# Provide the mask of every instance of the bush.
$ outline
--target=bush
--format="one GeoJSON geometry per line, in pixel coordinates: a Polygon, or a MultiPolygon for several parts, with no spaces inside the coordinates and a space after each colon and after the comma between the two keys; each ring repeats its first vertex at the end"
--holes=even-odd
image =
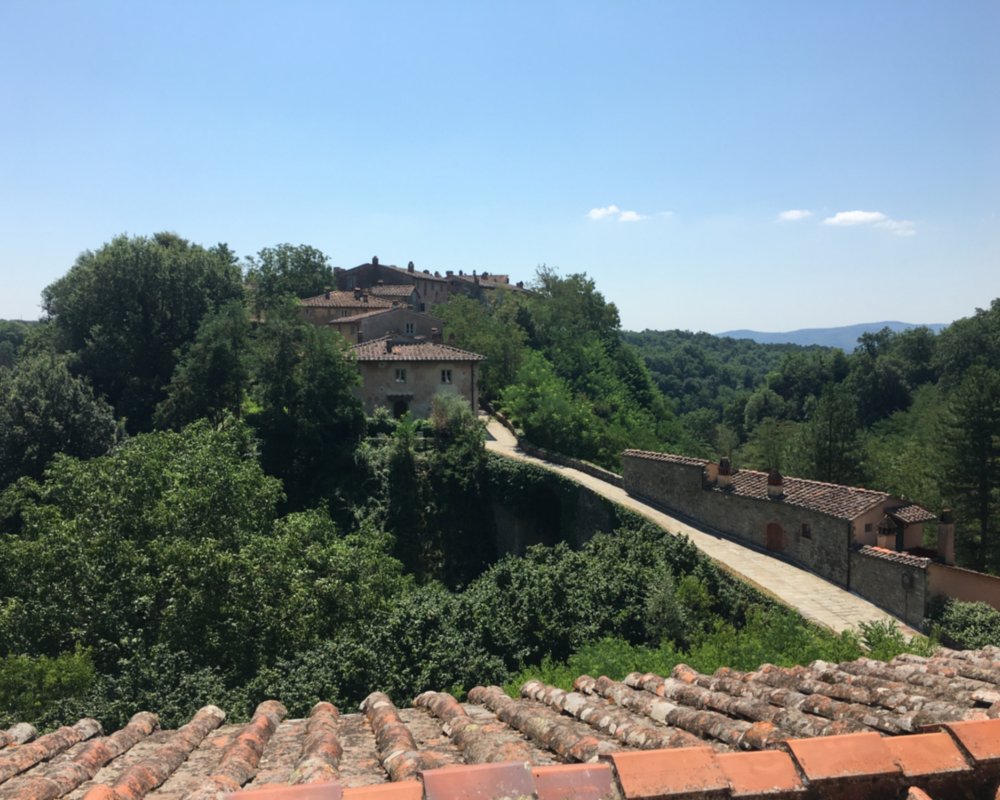
{"type": "Polygon", "coordinates": [[[928,622],[940,632],[940,636],[948,642],[965,649],[973,649],[991,645],[1000,647],[1000,612],[984,602],[967,602],[941,598],[931,607],[928,622]]]}
{"type": "Polygon", "coordinates": [[[94,682],[95,672],[89,651],[78,647],[72,652],[64,653],[54,657],[19,655],[10,655],[0,658],[0,729],[16,722],[43,719],[57,706],[65,701],[84,697],[94,682]]]}

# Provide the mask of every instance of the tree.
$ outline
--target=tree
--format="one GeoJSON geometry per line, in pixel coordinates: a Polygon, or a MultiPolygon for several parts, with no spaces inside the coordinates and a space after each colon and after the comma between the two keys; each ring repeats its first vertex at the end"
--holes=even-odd
{"type": "Polygon", "coordinates": [[[255,350],[253,412],[247,417],[262,440],[262,461],[266,470],[284,481],[291,508],[299,508],[331,496],[336,486],[352,470],[355,447],[366,429],[362,404],[353,391],[360,378],[345,341],[330,329],[313,326],[301,320],[291,305],[274,309],[259,330],[255,350]]]}
{"type": "Polygon", "coordinates": [[[230,301],[215,314],[207,316],[203,321],[193,343],[177,366],[167,390],[167,395],[157,407],[153,420],[157,427],[180,427],[203,417],[219,422],[226,413],[239,417],[250,381],[251,349],[251,330],[249,317],[243,304],[238,301],[230,301]]]}
{"type": "Polygon", "coordinates": [[[183,348],[192,340],[204,316],[224,303],[242,296],[239,272],[227,248],[204,249],[173,234],[160,233],[151,238],[119,236],[95,252],[85,251],[66,275],[43,290],[43,307],[55,325],[57,349],[73,354],[72,369],[88,378],[95,390],[107,398],[118,416],[124,416],[130,432],[149,430],[155,405],[162,399],[183,348]]]}
{"type": "Polygon", "coordinates": [[[116,440],[117,425],[112,409],[103,399],[95,397],[93,391],[85,379],[73,376],[68,369],[65,357],[46,354],[19,361],[13,370],[0,370],[0,488],[22,476],[39,478],[54,455],[60,452],[83,458],[105,454],[116,440]]]}
{"type": "Polygon", "coordinates": [[[810,413],[808,421],[799,429],[799,462],[795,471],[803,477],[828,482],[852,485],[859,482],[862,445],[853,397],[843,385],[828,384],[810,413]]]}
{"type": "Polygon", "coordinates": [[[949,401],[949,418],[946,424],[943,473],[947,497],[951,498],[957,512],[959,533],[956,543],[960,554],[977,570],[1000,569],[1000,551],[997,536],[1000,525],[1000,371],[978,364],[971,367],[949,401]]]}
{"type": "Polygon", "coordinates": [[[304,244],[296,246],[286,243],[260,250],[256,256],[247,256],[247,282],[252,292],[254,305],[257,310],[267,309],[289,296],[302,298],[316,295],[331,287],[334,281],[333,271],[328,262],[328,257],[318,249],[304,244]]]}
{"type": "Polygon", "coordinates": [[[0,320],[0,369],[13,367],[17,357],[18,351],[23,344],[30,330],[30,326],[26,323],[19,321],[0,320]]]}

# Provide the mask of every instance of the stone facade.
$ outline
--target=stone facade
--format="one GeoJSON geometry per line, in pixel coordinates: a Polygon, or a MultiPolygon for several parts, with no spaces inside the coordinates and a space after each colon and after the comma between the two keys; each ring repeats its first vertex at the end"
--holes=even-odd
{"type": "Polygon", "coordinates": [[[468,400],[471,410],[475,413],[478,403],[478,386],[476,370],[478,361],[362,361],[358,363],[362,381],[358,391],[367,414],[372,414],[377,407],[387,407],[396,417],[408,412],[414,417],[425,418],[429,417],[434,396],[439,393],[456,394],[468,400]],[[448,378],[447,382],[443,377],[444,373],[448,378]]]}
{"type": "Polygon", "coordinates": [[[332,320],[329,325],[353,344],[371,340],[385,335],[398,334],[424,338],[430,341],[441,341],[444,323],[442,319],[425,314],[408,307],[397,307],[378,312],[371,312],[332,320]]]}
{"type": "Polygon", "coordinates": [[[857,548],[850,552],[850,589],[875,603],[915,628],[922,626],[926,605],[929,598],[928,568],[929,560],[903,556],[894,558],[871,552],[871,548],[857,548]]]}
{"type": "Polygon", "coordinates": [[[664,461],[626,455],[622,457],[624,486],[630,493],[647,499],[709,527],[791,560],[842,586],[848,583],[851,524],[847,521],[786,504],[781,499],[762,499],[743,497],[704,482],[705,462],[694,459],[683,461],[664,461]]]}

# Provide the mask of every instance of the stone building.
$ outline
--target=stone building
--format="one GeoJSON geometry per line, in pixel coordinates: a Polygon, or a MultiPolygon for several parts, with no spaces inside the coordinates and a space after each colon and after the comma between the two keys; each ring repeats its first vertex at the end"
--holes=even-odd
{"type": "Polygon", "coordinates": [[[349,316],[333,319],[327,324],[353,344],[360,343],[391,334],[402,334],[407,336],[422,337],[431,341],[441,342],[444,320],[415,310],[405,306],[398,306],[393,308],[372,310],[349,316]]]}
{"type": "Polygon", "coordinates": [[[400,300],[387,297],[383,297],[367,291],[359,290],[355,291],[328,291],[316,296],[299,300],[299,310],[306,320],[317,325],[327,324],[332,320],[349,316],[353,316],[374,310],[386,310],[400,304],[400,300]]]}
{"type": "Polygon", "coordinates": [[[708,460],[628,449],[622,455],[623,480],[626,490],[704,526],[796,563],[876,603],[916,627],[921,626],[929,599],[935,595],[986,602],[1000,609],[1000,578],[954,567],[954,525],[949,512],[944,513],[937,527],[936,548],[924,548],[925,526],[938,522],[937,517],[919,506],[878,491],[745,470],[733,470],[726,459],[717,464],[708,460]]]}
{"type": "Polygon", "coordinates": [[[352,348],[359,367],[362,384],[358,391],[367,413],[371,415],[378,406],[388,408],[397,418],[408,412],[416,417],[425,418],[429,416],[434,396],[440,393],[455,394],[467,400],[474,414],[478,406],[478,381],[476,368],[486,357],[469,351],[416,337],[394,334],[364,342],[352,348]]]}

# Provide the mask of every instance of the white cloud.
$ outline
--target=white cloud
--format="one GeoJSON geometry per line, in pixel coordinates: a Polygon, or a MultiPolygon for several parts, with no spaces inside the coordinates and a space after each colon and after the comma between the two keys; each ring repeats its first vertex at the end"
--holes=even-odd
{"type": "Polygon", "coordinates": [[[620,213],[620,209],[615,205],[611,205],[601,208],[594,208],[589,211],[587,215],[590,220],[600,220],[620,213]]]}
{"type": "Polygon", "coordinates": [[[778,220],[785,222],[798,221],[812,216],[812,212],[804,209],[790,209],[779,213],[778,220]]]}
{"type": "Polygon", "coordinates": [[[615,217],[621,222],[634,222],[647,219],[647,215],[645,215],[633,210],[622,210],[616,205],[612,204],[604,207],[593,208],[587,213],[587,217],[591,220],[600,220],[615,217]]]}
{"type": "Polygon", "coordinates": [[[646,219],[646,216],[632,210],[622,211],[619,217],[619,221],[624,222],[634,222],[646,219]]]}
{"type": "Polygon", "coordinates": [[[854,210],[837,212],[834,216],[824,219],[824,224],[839,226],[847,226],[871,224],[884,221],[889,218],[881,212],[873,211],[854,210]]]}
{"type": "Polygon", "coordinates": [[[911,236],[916,235],[915,222],[907,220],[897,220],[887,219],[887,220],[877,223],[875,227],[883,228],[898,236],[911,236]]]}
{"type": "Polygon", "coordinates": [[[896,220],[881,212],[873,211],[854,210],[838,212],[834,215],[823,220],[824,224],[840,226],[870,225],[874,227],[886,230],[897,236],[912,236],[916,234],[915,222],[908,220],[896,220]]]}

